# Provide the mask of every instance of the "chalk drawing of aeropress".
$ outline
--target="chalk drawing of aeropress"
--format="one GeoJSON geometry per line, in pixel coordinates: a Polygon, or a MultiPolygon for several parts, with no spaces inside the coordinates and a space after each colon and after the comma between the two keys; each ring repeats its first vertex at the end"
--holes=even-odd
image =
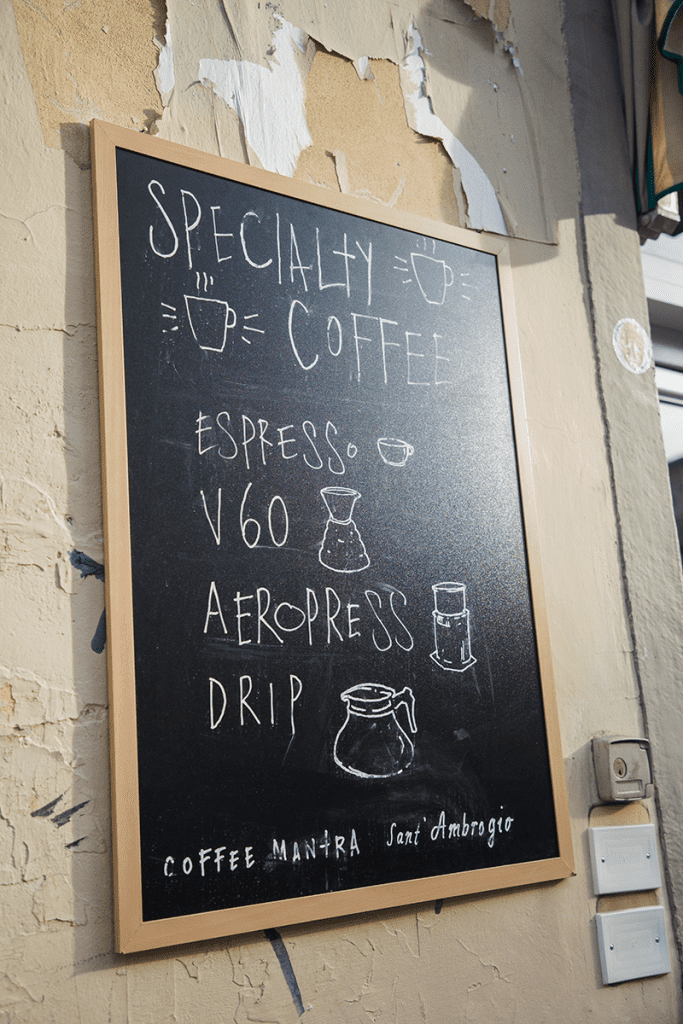
{"type": "Polygon", "coordinates": [[[435,607],[433,613],[433,624],[435,643],[435,650],[429,657],[444,671],[463,672],[477,662],[471,651],[469,613],[466,604],[466,586],[461,583],[447,581],[431,586],[434,593],[435,607]]]}

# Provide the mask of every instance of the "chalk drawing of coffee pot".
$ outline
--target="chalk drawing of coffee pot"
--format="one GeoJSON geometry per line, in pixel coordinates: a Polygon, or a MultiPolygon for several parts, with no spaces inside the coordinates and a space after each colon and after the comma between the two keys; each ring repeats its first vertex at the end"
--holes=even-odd
{"type": "Polygon", "coordinates": [[[355,504],[361,496],[359,492],[350,488],[338,486],[330,486],[322,489],[320,493],[326,505],[329,515],[319,553],[319,562],[328,568],[341,573],[351,573],[366,569],[370,564],[370,559],[367,553],[364,542],[352,517],[355,504]]]}
{"type": "Polygon", "coordinates": [[[333,754],[335,763],[346,772],[360,778],[384,778],[400,774],[412,764],[415,746],[397,718],[398,709],[404,707],[409,730],[414,735],[417,731],[415,716],[415,699],[411,687],[405,687],[399,693],[387,685],[364,683],[352,687],[341,693],[341,699],[346,705],[346,718],[335,739],[333,754]]]}
{"type": "Polygon", "coordinates": [[[421,292],[427,303],[440,305],[444,303],[447,289],[453,285],[454,277],[452,269],[443,261],[422,253],[411,252],[410,256],[414,274],[421,292]]]}
{"type": "Polygon", "coordinates": [[[430,656],[439,667],[446,671],[463,672],[477,662],[471,652],[469,611],[466,606],[466,586],[461,583],[448,581],[433,585],[435,608],[433,612],[433,626],[436,649],[430,656]]]}
{"type": "Polygon", "coordinates": [[[206,351],[224,352],[228,330],[234,328],[237,320],[237,314],[226,301],[200,296],[184,295],[184,299],[190,326],[194,339],[198,342],[199,348],[206,351]]]}

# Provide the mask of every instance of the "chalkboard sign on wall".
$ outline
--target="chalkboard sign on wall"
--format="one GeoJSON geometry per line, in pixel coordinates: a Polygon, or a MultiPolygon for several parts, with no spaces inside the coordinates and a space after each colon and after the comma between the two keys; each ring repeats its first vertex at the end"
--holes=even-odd
{"type": "Polygon", "coordinates": [[[93,121],[117,923],[118,949],[127,951],[567,876],[572,869],[565,791],[534,526],[531,475],[523,443],[520,378],[512,317],[508,241],[435,224],[93,121]]]}

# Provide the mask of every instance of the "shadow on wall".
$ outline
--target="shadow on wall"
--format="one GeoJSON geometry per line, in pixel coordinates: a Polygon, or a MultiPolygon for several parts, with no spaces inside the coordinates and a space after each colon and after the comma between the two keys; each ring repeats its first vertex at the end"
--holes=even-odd
{"type": "Polygon", "coordinates": [[[683,559],[683,458],[671,462],[668,466],[674,512],[680,547],[682,557],[683,559]]]}
{"type": "MultiPolygon", "coordinates": [[[[53,814],[69,812],[70,835],[63,838],[70,864],[73,910],[74,969],[76,973],[115,966],[124,960],[113,955],[113,890],[111,874],[111,820],[109,778],[109,729],[106,681],[106,653],[95,654],[91,646],[104,605],[104,586],[95,576],[83,579],[76,568],[72,569],[71,599],[73,684],[78,712],[72,731],[71,764],[75,766],[72,788],[56,806],[53,814]]],[[[71,215],[66,217],[66,267],[71,268],[66,277],[64,318],[67,328],[63,333],[63,398],[65,433],[64,455],[68,485],[66,497],[73,547],[82,549],[97,562],[103,561],[96,325],[94,321],[95,299],[94,243],[89,165],[89,140],[81,134],[79,140],[87,161],[85,171],[67,156],[64,161],[65,187],[71,215]],[[93,310],[93,322],[81,324],[76,310],[93,310]]],[[[70,133],[76,126],[60,124],[60,131],[70,133]]],[[[49,819],[60,828],[60,820],[49,819]]]]}
{"type": "MultiPolygon", "coordinates": [[[[548,100],[537,87],[513,66],[513,57],[509,56],[506,89],[498,90],[488,112],[492,123],[497,119],[501,136],[510,131],[504,107],[507,93],[510,110],[523,109],[528,149],[528,165],[525,185],[551,213],[543,212],[550,238],[556,236],[556,221],[576,218],[576,188],[573,178],[578,148],[582,214],[612,214],[617,224],[632,229],[636,229],[636,206],[627,148],[624,107],[615,26],[610,4],[581,0],[564,5],[562,29],[564,49],[556,48],[557,73],[551,71],[555,11],[550,4],[546,10],[534,7],[534,22],[525,22],[525,7],[515,10],[514,24],[517,34],[530,50],[547,50],[549,56],[543,72],[552,78],[562,79],[555,89],[565,93],[565,76],[568,70],[571,109],[567,108],[567,136],[556,143],[563,148],[555,157],[560,162],[552,169],[547,138],[541,147],[538,134],[552,113],[546,108],[539,117],[537,112],[548,100]],[[571,167],[572,180],[565,185],[549,176],[571,167]],[[544,205],[544,189],[550,201],[544,205]]],[[[425,32],[424,44],[429,53],[429,64],[445,77],[468,88],[475,79],[477,62],[489,64],[492,49],[503,44],[495,26],[485,19],[477,19],[464,0],[457,0],[453,7],[459,12],[453,18],[466,39],[473,69],[469,75],[458,74],[458,66],[438,40],[425,32]]],[[[476,131],[482,113],[469,102],[452,130],[468,147],[468,131],[476,131]]],[[[504,181],[495,181],[496,168],[474,135],[471,148],[498,190],[505,213],[504,181]]],[[[431,0],[422,12],[436,21],[443,16],[443,6],[436,0],[431,0]]],[[[520,224],[519,237],[533,237],[520,224]]],[[[518,168],[518,158],[510,157],[518,168]]]]}

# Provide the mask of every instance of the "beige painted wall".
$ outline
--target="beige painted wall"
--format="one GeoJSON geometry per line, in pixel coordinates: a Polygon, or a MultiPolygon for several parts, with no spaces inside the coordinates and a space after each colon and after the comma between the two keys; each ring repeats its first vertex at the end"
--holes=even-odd
{"type": "MultiPolygon", "coordinates": [[[[605,212],[582,218],[560,9],[539,0],[498,0],[492,22],[477,16],[490,5],[459,0],[348,0],[281,0],[276,18],[271,5],[235,1],[139,0],[63,4],[61,0],[18,0],[0,5],[2,216],[0,503],[0,713],[3,779],[0,798],[0,1024],[295,1021],[298,1012],[272,946],[261,933],[129,958],[113,954],[105,664],[89,647],[104,602],[101,582],[75,578],[67,557],[74,547],[102,559],[96,344],[90,178],[86,125],[92,115],[275,170],[287,164],[296,177],[463,226],[503,223],[514,236],[514,273],[531,449],[539,498],[539,526],[577,873],[565,882],[429,905],[282,930],[309,1021],[471,1022],[623,1021],[652,1024],[680,1019],[679,972],[671,931],[672,974],[609,988],[601,984],[586,830],[596,795],[590,760],[590,738],[601,731],[642,735],[645,715],[661,724],[657,751],[663,771],[681,753],[675,694],[682,603],[653,380],[627,373],[611,351],[611,329],[618,318],[647,316],[635,232],[605,212]],[[231,110],[227,88],[234,65],[203,64],[232,60],[265,91],[262,110],[231,110]],[[284,116],[268,116],[277,93],[287,98],[284,116]]],[[[661,795],[674,899],[681,865],[670,789],[661,795]]],[[[658,821],[655,802],[646,802],[635,817],[658,821]]]]}

